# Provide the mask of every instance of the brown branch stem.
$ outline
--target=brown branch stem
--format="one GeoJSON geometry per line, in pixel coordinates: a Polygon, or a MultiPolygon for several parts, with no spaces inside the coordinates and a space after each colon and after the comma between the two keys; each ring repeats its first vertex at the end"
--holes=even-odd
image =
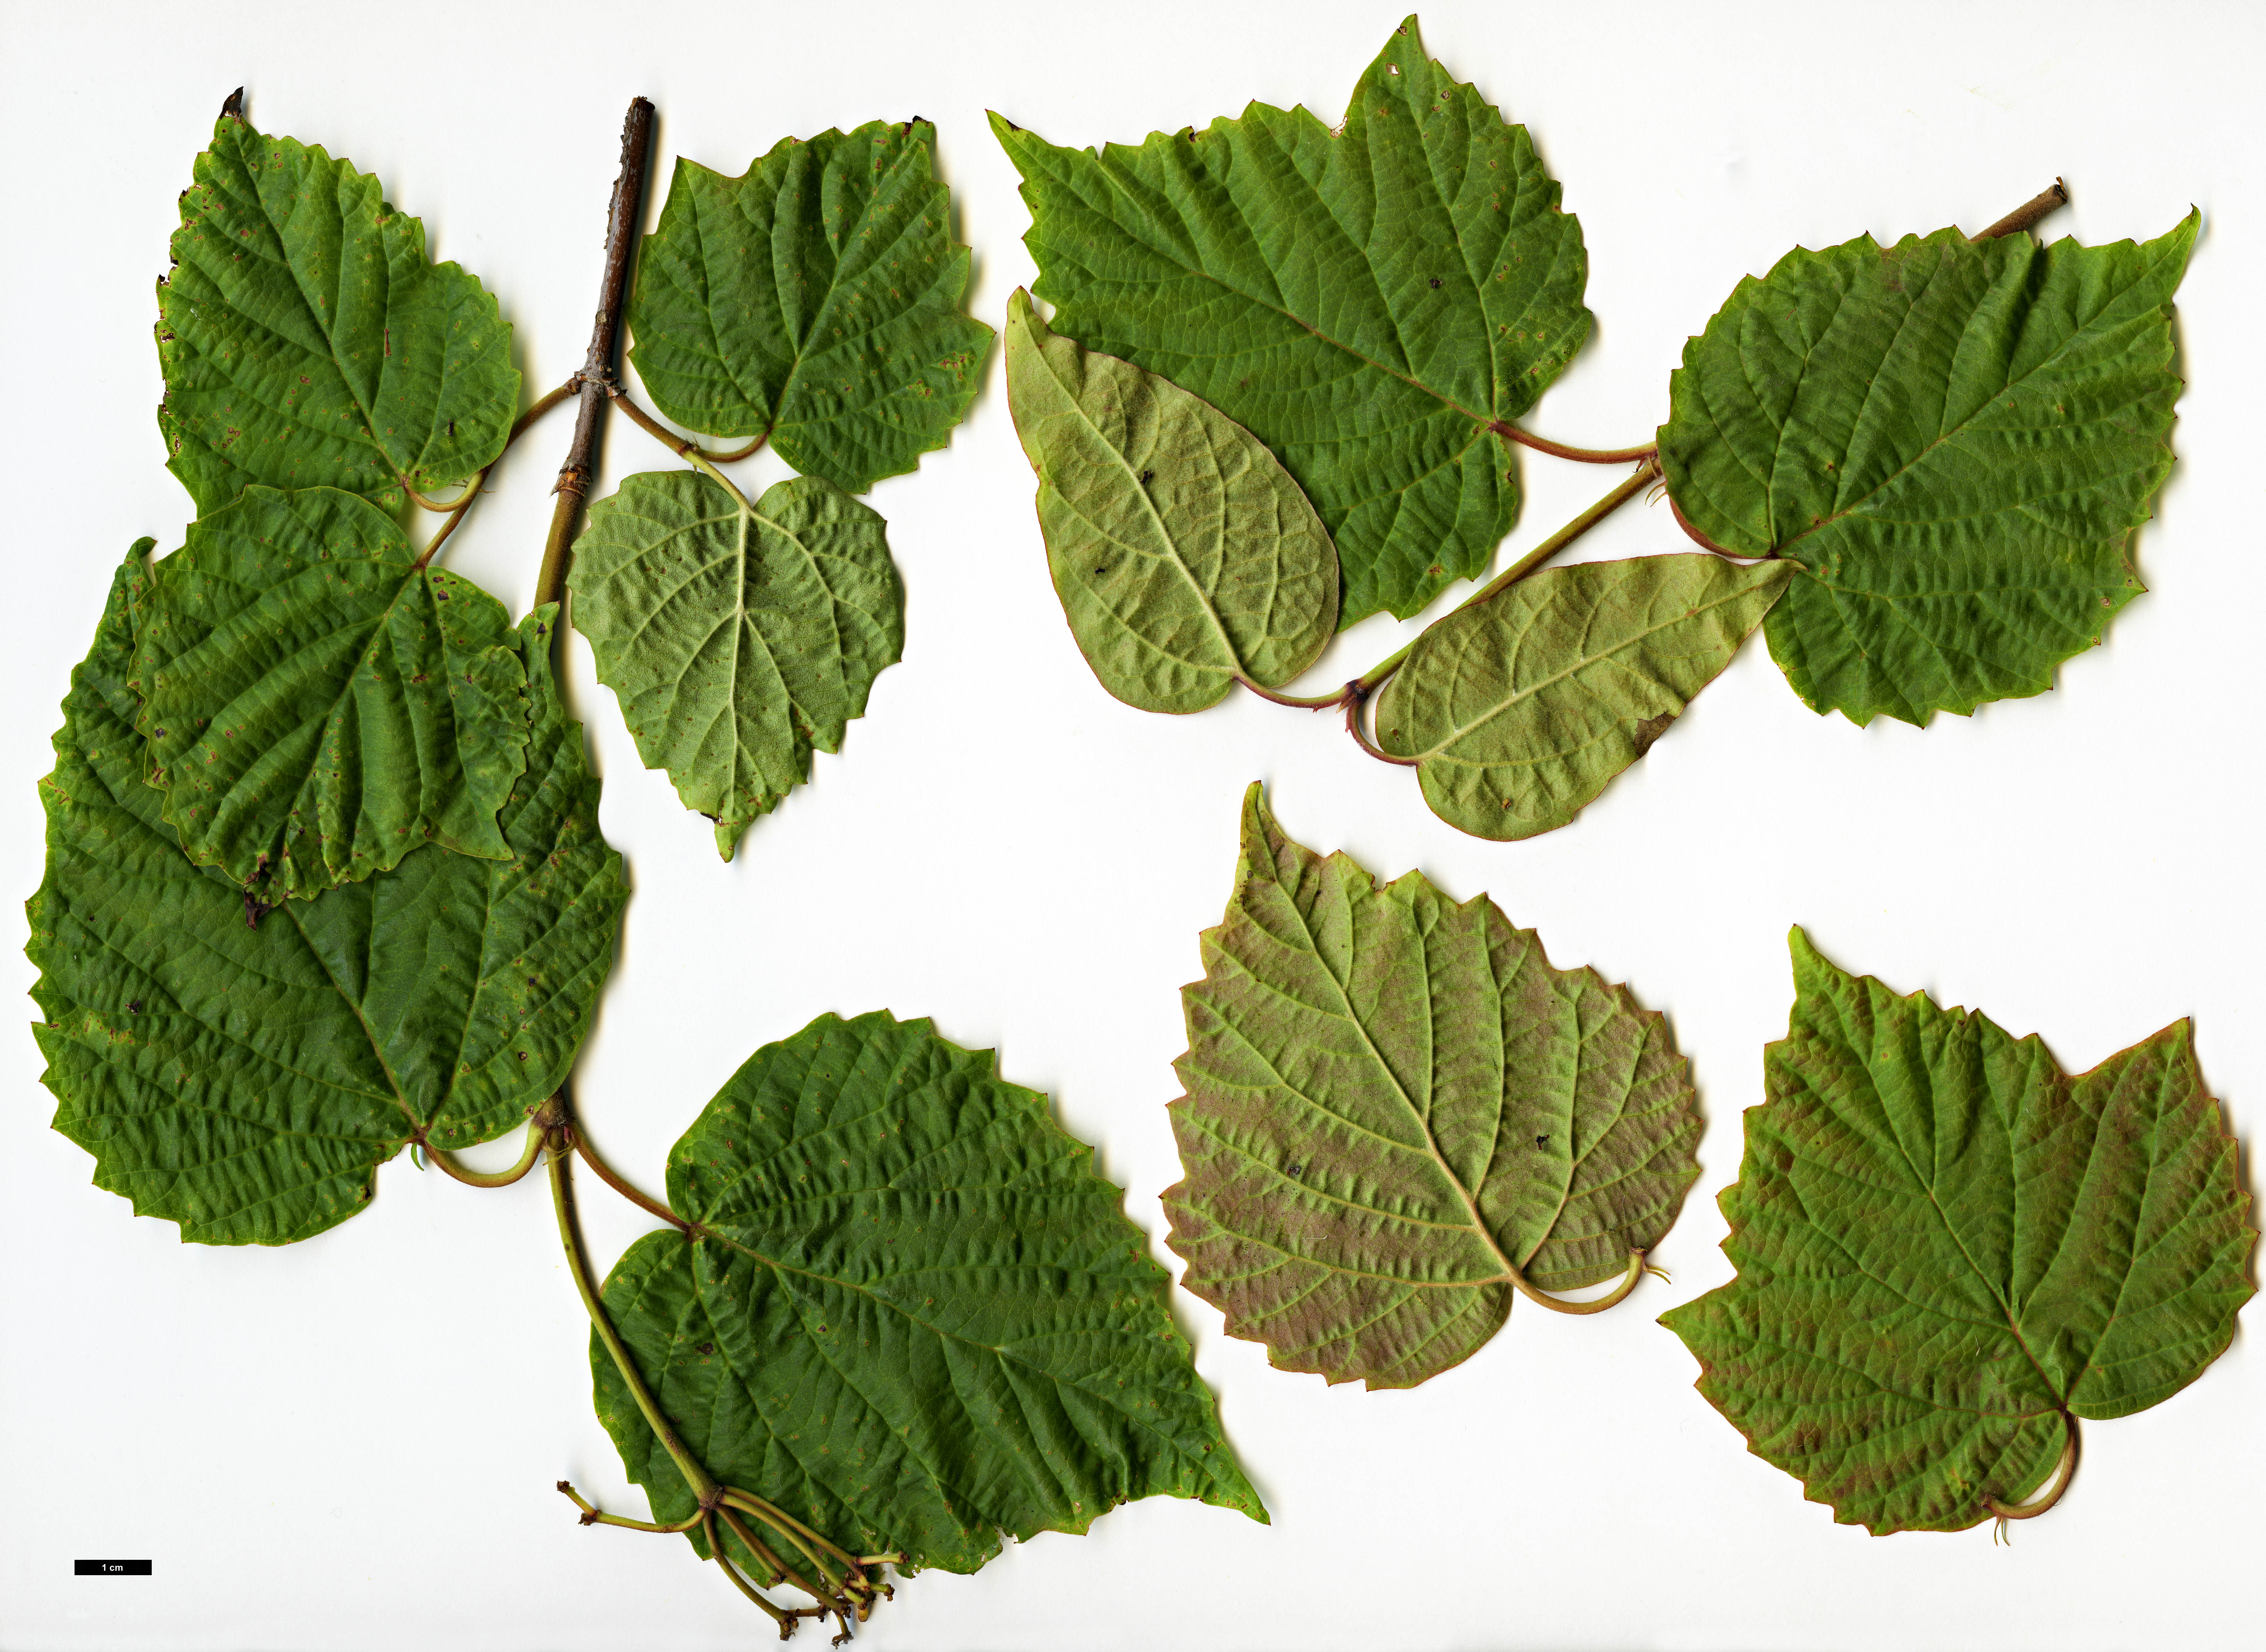
{"type": "Polygon", "coordinates": [[[553,490],[558,495],[532,606],[537,608],[563,599],[572,541],[582,503],[593,479],[597,442],[613,369],[620,320],[641,216],[645,181],[650,157],[654,107],[640,96],[632,100],[624,121],[621,167],[611,198],[599,303],[580,380],[577,420],[573,440],[553,490]]]}
{"type": "Polygon", "coordinates": [[[2058,177],[2053,184],[1972,238],[1977,243],[2029,230],[2039,221],[2069,201],[2068,192],[2062,179],[2058,177]]]}

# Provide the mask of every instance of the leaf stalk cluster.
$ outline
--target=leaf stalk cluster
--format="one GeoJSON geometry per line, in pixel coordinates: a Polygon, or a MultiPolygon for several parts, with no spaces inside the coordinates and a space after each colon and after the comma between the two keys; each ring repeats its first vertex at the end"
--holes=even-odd
{"type": "Polygon", "coordinates": [[[697,1499],[697,1512],[680,1523],[657,1524],[604,1514],[561,1480],[557,1488],[581,1509],[581,1524],[605,1524],[657,1533],[687,1533],[697,1524],[712,1559],[736,1589],[773,1619],[785,1641],[804,1618],[836,1617],[841,1627],[836,1644],[848,1641],[852,1623],[866,1621],[878,1601],[894,1597],[892,1587],[867,1569],[900,1559],[895,1555],[856,1557],[807,1524],[749,1491],[718,1481],[691,1451],[661,1407],[606,1310],[580,1233],[572,1181],[572,1160],[578,1151],[609,1184],[640,1207],[676,1225],[694,1244],[708,1234],[659,1202],[636,1192],[608,1168],[573,1127],[562,1093],[547,1104],[540,1140],[549,1148],[548,1163],[554,1207],[568,1267],[596,1335],[614,1363],[640,1411],[697,1499]],[[808,1596],[817,1604],[781,1608],[760,1591],[784,1585],[808,1596]],[[717,1526],[720,1520],[760,1570],[752,1580],[727,1549],[717,1526]],[[787,1561],[749,1524],[750,1518],[782,1541],[808,1566],[808,1572],[787,1561]]]}

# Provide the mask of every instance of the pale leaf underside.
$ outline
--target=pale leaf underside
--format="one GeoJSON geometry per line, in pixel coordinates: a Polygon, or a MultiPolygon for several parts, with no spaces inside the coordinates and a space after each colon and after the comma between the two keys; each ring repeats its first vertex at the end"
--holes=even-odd
{"type": "Polygon", "coordinates": [[[167,393],[158,413],[171,467],[204,515],[252,485],[342,487],[391,508],[401,504],[403,480],[424,494],[457,486],[492,462],[502,450],[515,412],[521,376],[511,362],[511,331],[479,281],[456,264],[428,261],[421,223],[383,201],[376,179],[291,138],[264,136],[235,115],[223,115],[181,200],[181,226],[171,241],[175,267],[159,285],[158,345],[167,393]]]}
{"type": "Polygon", "coordinates": [[[1246,798],[1238,888],[1223,925],[1202,936],[1206,978],[1183,990],[1191,1049],[1176,1066],[1188,1093],[1170,1108],[1187,1178],[1165,1194],[1173,1248],[1189,1262],[1183,1283],[1224,1310],[1231,1334],[1266,1342],[1275,1365],[1383,1387],[1410,1386],[1468,1357],[1501,1327],[1517,1284],[1561,1290],[1619,1276],[1667,1232],[1696,1173],[1696,1096],[1663,1019],[1588,969],[1552,969],[1532,932],[1516,930],[1485,896],[1455,905],[1416,873],[1382,887],[1345,855],[1319,856],[1284,837],[1254,785],[1246,798]]]}
{"type": "Polygon", "coordinates": [[[1803,1480],[1809,1496],[1875,1531],[1963,1529],[2031,1495],[2052,1475],[2080,1419],[2118,1418],[2156,1404],[2191,1381],[2227,1346],[2250,1287],[2246,1269],[2254,1239],[2233,1143],[2197,1070],[2189,1024],[2182,1020],[2078,1077],[2065,1077],[2036,1036],[2016,1040],[1984,1017],[1843,973],[1793,932],[1796,997],[1787,1037],[1765,1049],[1765,1103],[1748,1111],[1741,1179],[1721,1196],[1736,1279],[1664,1317],[1702,1363],[1700,1387],[1765,1459],[1803,1480]]]}
{"type": "MultiPolygon", "coordinates": [[[[971,1572],[999,1552],[1003,1537],[1084,1530],[1125,1500],[1166,1493],[1267,1517],[1220,1433],[1212,1404],[1166,1308],[1167,1280],[1082,1145],[1049,1120],[1043,1097],[998,1079],[991,1059],[880,1012],[847,1021],[824,1015],[794,1037],[758,1051],[710,1103],[669,1156],[670,1206],[705,1232],[697,1243],[669,1231],[638,1240],[606,1280],[604,1299],[664,1413],[713,1476],[760,1495],[855,1553],[901,1553],[906,1567],[971,1572]]],[[[591,1350],[598,1412],[661,1521],[685,1518],[697,1505],[595,1336],[591,1350]]]]}
{"type": "Polygon", "coordinates": [[[1156,375],[1050,333],[1020,289],[1010,301],[1006,338],[1010,404],[1023,447],[1040,479],[1038,511],[1054,583],[1080,648],[1100,681],[1118,698],[1144,710],[1187,713],[1217,703],[1239,678],[1274,688],[1311,666],[1335,628],[1338,558],[1313,508],[1261,442],[1215,409],[1156,375]]]}
{"type": "Polygon", "coordinates": [[[1785,564],[1736,565],[1710,555],[1682,554],[1575,565],[1531,575],[1485,602],[1460,609],[1429,629],[1382,693],[1376,713],[1378,745],[1389,754],[1416,758],[1422,793],[1436,814],[1465,831],[1493,839],[1521,839],[1567,824],[1619,772],[1645,754],[1701,689],[1724,668],[1783,589],[1792,569],[1785,564]]]}
{"type": "Polygon", "coordinates": [[[2157,241],[2086,248],[2066,240],[2043,248],[2021,234],[1971,244],[1953,229],[1881,247],[1868,237],[1820,252],[1795,251],[1762,280],[1746,279],[1685,353],[1659,442],[1669,491],[1690,524],[1739,557],[1783,556],[1802,569],[1769,617],[1766,639],[1794,687],[1814,709],[1922,723],[1937,709],[1965,714],[1989,699],[2043,692],[2061,662],[2098,642],[2112,615],[2141,590],[2129,545],[2172,461],[2168,441],[2180,382],[2173,374],[2172,302],[2198,226],[2193,216],[2157,241]]]}
{"type": "Polygon", "coordinates": [[[147,579],[142,542],[120,573],[92,651],[75,673],[53,775],[41,785],[48,817],[47,876],[27,907],[46,1082],[58,1099],[55,1126],[96,1157],[96,1184],[130,1198],[137,1213],[175,1220],[188,1240],[280,1244],[307,1238],[355,1214],[370,1197],[376,1167],[414,1138],[452,1148],[493,1137],[521,1123],[567,1073],[611,961],[627,883],[596,827],[597,783],[581,760],[580,728],[563,714],[549,676],[547,609],[524,624],[522,640],[535,716],[526,768],[501,819],[510,860],[481,860],[428,846],[365,881],[289,905],[248,927],[243,894],[217,871],[189,863],[142,775],[144,760],[128,675],[134,588],[147,579]]]}
{"type": "Polygon", "coordinates": [[[1058,148],[994,116],[993,129],[1020,172],[1034,226],[1027,237],[1057,331],[1165,376],[1260,436],[1305,491],[1334,538],[1342,562],[1341,629],[1381,610],[1409,618],[1452,581],[1481,572],[1517,513],[1518,488],[1508,450],[1488,427],[1527,412],[1589,335],[1584,247],[1526,133],[1425,55],[1412,17],[1362,77],[1337,132],[1308,111],[1251,104],[1240,119],[1097,151],[1058,148]]]}
{"type": "Polygon", "coordinates": [[[878,479],[914,470],[922,453],[942,447],[975,395],[991,329],[961,311],[971,255],[950,237],[948,191],[933,175],[933,126],[916,120],[783,141],[735,179],[680,158],[657,230],[645,239],[630,311],[631,358],[658,408],[690,429],[735,438],[763,436],[797,470],[862,493],[878,479]]]}
{"type": "Polygon", "coordinates": [[[822,479],[802,477],[773,486],[750,509],[724,486],[691,471],[635,474],[592,508],[570,574],[574,625],[591,644],[598,678],[614,691],[647,766],[667,768],[685,806],[714,820],[717,849],[727,860],[745,829],[809,776],[812,749],[839,751],[850,720],[863,713],[874,676],[902,655],[903,594],[880,515],[822,479]]]}

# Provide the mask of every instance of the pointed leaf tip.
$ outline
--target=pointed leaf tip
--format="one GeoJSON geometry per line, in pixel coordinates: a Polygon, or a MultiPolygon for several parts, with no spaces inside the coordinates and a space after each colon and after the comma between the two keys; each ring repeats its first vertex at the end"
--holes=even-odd
{"type": "MultiPolygon", "coordinates": [[[[670,1153],[669,1202],[709,1236],[695,1247],[672,1232],[640,1240],[606,1280],[603,1299],[660,1404],[718,1478],[757,1493],[844,1546],[903,1553],[907,1565],[970,1573],[999,1552],[1003,1538],[1081,1531],[1118,1502],[1159,1494],[1191,1497],[1265,1519],[1167,1309],[1168,1283],[1085,1145],[1054,1122],[1043,1096],[1000,1079],[994,1053],[954,1046],[922,1019],[899,1022],[886,1010],[848,1020],[830,1014],[749,1057],[670,1153]],[[783,1442],[855,1441],[857,1450],[782,1450],[783,1442]]],[[[595,1335],[591,1351],[598,1412],[662,1522],[687,1517],[697,1506],[595,1335]]]]}
{"type": "Polygon", "coordinates": [[[1341,559],[1340,630],[1378,610],[1410,618],[1453,581],[1480,573],[1517,513],[1515,467],[1489,427],[1523,415],[1564,368],[1590,332],[1582,236],[1523,130],[1425,56],[1411,18],[1356,83],[1341,138],[1308,111],[1254,106],[1195,135],[1151,134],[1142,144],[1088,150],[1056,148],[1032,134],[993,129],[1019,170],[1034,225],[1025,239],[1041,271],[1037,295],[1056,305],[1055,331],[1164,377],[1262,441],[1311,501],[1341,559]]]}
{"type": "Polygon", "coordinates": [[[252,486],[340,487],[393,510],[404,502],[403,484],[428,495],[458,486],[497,458],[515,418],[521,378],[511,361],[511,330],[479,281],[456,264],[431,262],[422,223],[384,201],[377,179],[292,138],[261,135],[241,115],[240,91],[196,162],[170,247],[175,267],[159,282],[157,341],[166,393],[157,413],[171,468],[206,515],[252,486]],[[354,302],[330,300],[352,277],[354,302]]]}

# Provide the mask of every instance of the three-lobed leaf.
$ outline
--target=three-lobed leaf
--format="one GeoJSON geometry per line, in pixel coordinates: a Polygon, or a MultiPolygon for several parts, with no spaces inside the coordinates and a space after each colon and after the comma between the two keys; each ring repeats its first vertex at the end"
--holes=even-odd
{"type": "Polygon", "coordinates": [[[1820,252],[1794,251],[1761,280],[1748,278],[1685,352],[1659,446],[1670,495],[1692,528],[1735,555],[1786,557],[1802,569],[1767,622],[1769,647],[1799,694],[1818,712],[1838,709],[1861,726],[1880,713],[1919,725],[1938,709],[1965,714],[1989,699],[2043,692],[2058,663],[2098,641],[2110,617],[2141,589],[2128,547],[2173,459],[2172,301],[2199,225],[2193,216],[2157,241],[2087,248],[2067,240],[2043,247],[2020,234],[1971,244],[1953,229],[1881,247],[1868,236],[1820,252]]]}
{"type": "Polygon", "coordinates": [[[1724,668],[1779,596],[1793,570],[1786,564],[1737,565],[1700,553],[1582,564],[1531,575],[1485,601],[1458,610],[1426,631],[1382,692],[1376,713],[1379,748],[1396,757],[1416,759],[1423,797],[1439,816],[1468,833],[1493,839],[1520,839],[1567,824],[1621,771],[1644,755],[1696,694],[1724,668]]]}
{"type": "MultiPolygon", "coordinates": [[[[1081,1532],[1117,1502],[1156,1494],[1192,1497],[1267,1519],[1226,1444],[1166,1304],[1167,1281],[1083,1145],[1050,1120],[1043,1096],[999,1079],[990,1053],[959,1049],[929,1027],[876,1012],[846,1021],[830,1014],[749,1058],[671,1151],[668,1199],[698,1236],[667,1231],[638,1240],[607,1278],[603,1301],[664,1414],[712,1475],[760,1495],[854,1553],[898,1553],[904,1567],[972,1572],[1014,1539],[1049,1530],[1081,1532]]],[[[597,1411],[661,1521],[684,1519],[698,1506],[597,1338],[590,1347],[597,1411]]]]}
{"type": "Polygon", "coordinates": [[[1034,225],[1027,238],[1058,331],[1167,377],[1261,437],[1306,493],[1334,538],[1342,563],[1341,628],[1382,610],[1407,618],[1452,581],[1481,572],[1516,516],[1519,490],[1508,451],[1490,427],[1525,413],[1587,338],[1586,252],[1526,133],[1424,55],[1413,17],[1402,23],[1357,84],[1338,132],[1307,111],[1251,104],[1240,119],[1093,151],[1057,148],[994,115],[994,131],[1021,173],[1034,225]]]}
{"type": "Polygon", "coordinates": [[[1082,653],[1105,688],[1141,710],[1188,713],[1217,703],[1239,679],[1275,688],[1312,665],[1335,630],[1338,557],[1312,507],[1263,444],[1222,413],[1159,376],[1050,333],[1020,289],[1011,298],[1005,333],[1010,405],[1021,442],[1039,478],[1038,511],[1053,581],[1082,653]]]}
{"type": "Polygon", "coordinates": [[[91,654],[74,673],[53,774],[41,785],[48,821],[47,875],[27,906],[46,1083],[58,1099],[55,1127],[96,1156],[95,1184],[130,1198],[137,1213],[176,1221],[185,1240],[280,1245],[309,1237],[352,1216],[371,1197],[376,1168],[412,1140],[455,1148],[505,1133],[551,1094],[570,1069],[612,959],[627,883],[596,827],[597,782],[582,761],[580,727],[564,715],[549,673],[549,608],[523,623],[518,641],[533,720],[523,771],[499,822],[511,859],[486,861],[428,846],[390,871],[246,924],[245,895],[223,874],[186,859],[148,784],[129,674],[135,599],[150,578],[143,540],[118,573],[91,654]]]}
{"type": "Polygon", "coordinates": [[[223,113],[180,201],[181,225],[171,240],[175,267],[159,283],[158,347],[166,390],[158,417],[172,468],[204,515],[251,486],[338,486],[392,508],[401,504],[403,482],[425,494],[464,482],[501,454],[515,415],[521,376],[511,362],[511,335],[493,298],[459,265],[428,260],[421,223],[383,200],[377,181],[318,148],[258,132],[238,115],[223,113]]]}
{"type": "Polygon", "coordinates": [[[718,852],[727,860],[745,828],[809,777],[812,749],[838,752],[849,721],[863,713],[874,676],[902,655],[903,594],[880,515],[825,480],[806,476],[773,486],[751,507],[734,491],[692,471],[635,474],[592,508],[570,574],[575,628],[591,643],[597,677],[614,691],[647,766],[667,768],[684,805],[713,819],[718,852]]]}
{"type": "Polygon", "coordinates": [[[252,489],[191,525],[182,549],[154,565],[138,614],[132,680],[145,699],[140,720],[168,820],[193,859],[216,866],[264,903],[306,897],[392,867],[428,841],[468,856],[508,859],[513,852],[497,817],[527,759],[527,669],[505,610],[493,596],[457,576],[420,566],[397,523],[373,503],[336,489],[252,489]]]}
{"type": "Polygon", "coordinates": [[[951,238],[949,193],[933,174],[933,125],[917,119],[782,141],[735,179],[680,158],[656,232],[645,238],[629,314],[632,362],[658,408],[688,428],[735,438],[765,436],[794,469],[861,493],[881,478],[912,471],[923,453],[942,447],[975,395],[991,329],[961,311],[971,254],[951,238]]]}
{"type": "Polygon", "coordinates": [[[1205,979],[1184,990],[1190,1049],[1175,1065],[1188,1093],[1170,1108],[1187,1177],[1163,1196],[1188,1288],[1224,1310],[1230,1334],[1266,1342],[1273,1364],[1378,1388],[1410,1386],[1469,1357],[1504,1323],[1515,1289],[1572,1289],[1621,1274],[1668,1232],[1697,1173],[1697,1098],[1663,1018],[1590,970],[1552,969],[1533,932],[1517,930],[1484,895],[1456,905],[1417,873],[1381,887],[1347,855],[1319,856],[1285,837],[1254,784],[1246,797],[1237,888],[1222,925],[1202,935],[1205,979]]]}
{"type": "Polygon", "coordinates": [[[2065,1076],[2036,1035],[2016,1040],[1978,1012],[1949,1010],[1838,969],[1797,929],[1791,935],[1796,994],[1787,1038],[1765,1048],[1765,1103],[1748,1111],[1741,1179],[1721,1196],[1736,1280],[1663,1317],[1702,1363],[1700,1388],[1766,1460],[1802,1480],[1809,1495],[1875,1531],[1964,1529],[2043,1485],[2073,1438],[2077,1418],[2119,1418],[2159,1402],[2194,1379],[2227,1345],[2251,1287],[2246,1268],[2255,1239],[2233,1142],[2197,1066],[2189,1023],[2177,1022],[2079,1077],[2065,1076]]]}

